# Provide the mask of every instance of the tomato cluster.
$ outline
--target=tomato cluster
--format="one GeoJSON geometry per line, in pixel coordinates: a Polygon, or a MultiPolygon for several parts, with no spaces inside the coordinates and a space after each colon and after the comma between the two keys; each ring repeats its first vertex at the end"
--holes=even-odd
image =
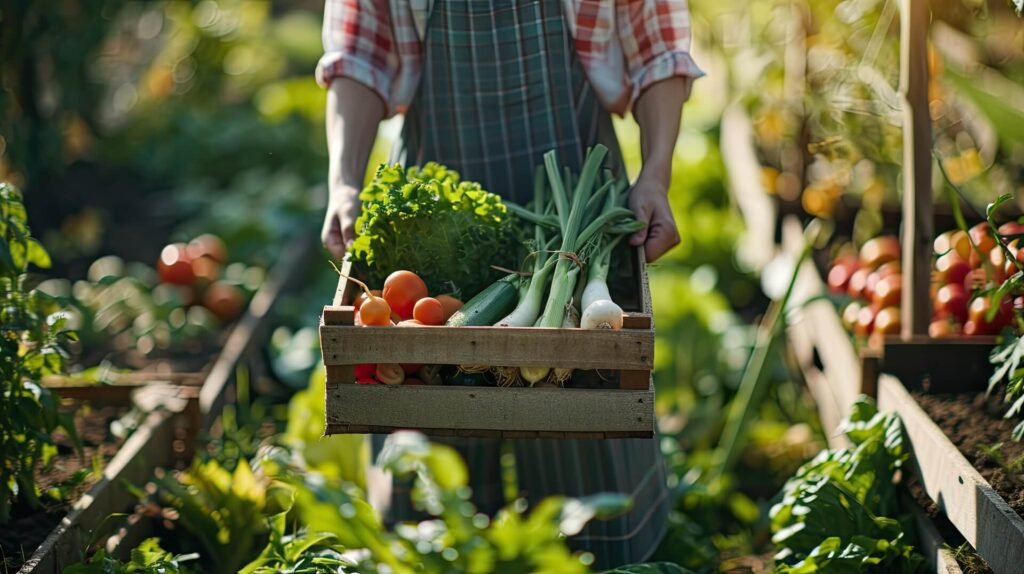
{"type": "MultiPolygon", "coordinates": [[[[938,337],[992,335],[1013,324],[1015,308],[1024,307],[1024,297],[1000,297],[997,311],[991,311],[994,299],[991,292],[1017,272],[1019,262],[1024,262],[1024,249],[1019,249],[1017,239],[1008,241],[997,239],[986,222],[965,231],[960,230],[943,232],[935,240],[931,292],[933,314],[929,329],[929,336],[938,337]]],[[[845,326],[858,336],[875,337],[898,333],[901,327],[899,306],[902,294],[902,277],[900,267],[900,244],[895,236],[885,236],[868,240],[858,252],[847,250],[835,258],[830,267],[827,281],[830,293],[847,295],[854,300],[843,309],[842,319],[845,326]]],[[[1003,238],[1024,234],[1024,226],[1014,222],[1001,226],[998,231],[1003,238]]]]}
{"type": "Polygon", "coordinates": [[[228,261],[227,249],[222,240],[211,233],[198,236],[188,243],[174,243],[166,245],[161,251],[157,265],[157,271],[161,283],[179,287],[187,304],[200,304],[208,309],[222,321],[227,322],[237,318],[245,307],[245,295],[240,288],[232,283],[222,280],[222,268],[228,261]]]}
{"type": "MultiPolygon", "coordinates": [[[[364,286],[363,292],[354,300],[353,305],[356,311],[354,324],[369,327],[415,327],[443,325],[462,305],[461,301],[450,295],[429,296],[425,282],[413,272],[401,270],[392,273],[387,277],[381,290],[372,290],[364,286]]],[[[362,364],[355,367],[356,384],[424,384],[424,380],[431,381],[437,377],[436,367],[416,364],[362,364]]]]}

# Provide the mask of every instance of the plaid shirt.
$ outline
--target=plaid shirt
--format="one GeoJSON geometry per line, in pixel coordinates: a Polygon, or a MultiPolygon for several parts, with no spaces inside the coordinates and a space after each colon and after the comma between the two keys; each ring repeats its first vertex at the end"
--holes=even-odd
{"type": "MultiPolygon", "coordinates": [[[[686,0],[561,0],[578,55],[603,107],[621,115],[631,108],[637,97],[651,84],[673,77],[687,78],[687,94],[692,80],[704,75],[690,56],[690,19],[686,0]]],[[[325,53],[318,63],[315,77],[323,87],[337,77],[348,77],[374,90],[388,106],[389,114],[405,111],[418,87],[423,62],[422,43],[432,0],[326,0],[323,39],[325,53]]]]}

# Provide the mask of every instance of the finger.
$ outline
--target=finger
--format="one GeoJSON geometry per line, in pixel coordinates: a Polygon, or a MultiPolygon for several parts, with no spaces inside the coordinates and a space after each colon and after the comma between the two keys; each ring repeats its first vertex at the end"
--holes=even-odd
{"type": "Polygon", "coordinates": [[[645,245],[645,255],[648,262],[655,261],[680,242],[680,238],[675,223],[671,218],[661,217],[656,214],[652,220],[651,227],[645,245]]]}
{"type": "Polygon", "coordinates": [[[342,259],[345,254],[346,247],[337,217],[332,217],[330,226],[326,234],[323,238],[324,245],[333,258],[338,259],[342,259]]]}
{"type": "Polygon", "coordinates": [[[637,205],[633,206],[633,211],[635,212],[637,220],[648,225],[643,229],[636,232],[630,237],[629,242],[633,247],[644,245],[647,240],[650,231],[652,220],[650,208],[646,202],[642,202],[637,205]]]}

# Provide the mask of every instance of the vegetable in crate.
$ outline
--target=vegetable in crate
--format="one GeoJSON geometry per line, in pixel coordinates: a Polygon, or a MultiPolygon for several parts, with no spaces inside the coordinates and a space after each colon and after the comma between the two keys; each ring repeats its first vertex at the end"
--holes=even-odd
{"type": "Polygon", "coordinates": [[[368,283],[380,285],[392,271],[402,269],[413,271],[425,281],[430,293],[454,293],[465,301],[502,276],[491,266],[518,267],[521,256],[506,207],[498,196],[483,190],[479,184],[460,180],[458,173],[436,163],[429,163],[422,168],[404,169],[397,165],[379,167],[374,178],[359,196],[364,207],[356,223],[357,238],[349,249],[353,261],[368,283]]]}

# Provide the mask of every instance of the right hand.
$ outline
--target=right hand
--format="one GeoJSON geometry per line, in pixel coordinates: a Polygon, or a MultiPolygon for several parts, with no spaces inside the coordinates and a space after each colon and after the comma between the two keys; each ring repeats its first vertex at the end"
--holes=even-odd
{"type": "Polygon", "coordinates": [[[329,200],[321,233],[321,238],[324,246],[335,259],[339,260],[343,258],[348,247],[355,238],[355,223],[361,209],[361,204],[358,198],[359,190],[350,186],[339,186],[331,189],[329,200]]]}

